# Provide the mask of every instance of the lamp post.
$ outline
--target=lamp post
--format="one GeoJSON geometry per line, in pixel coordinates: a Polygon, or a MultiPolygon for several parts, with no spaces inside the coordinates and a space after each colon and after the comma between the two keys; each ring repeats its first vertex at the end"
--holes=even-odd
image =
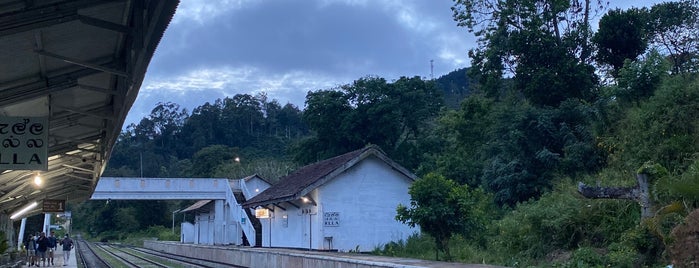
{"type": "Polygon", "coordinates": [[[172,211],[172,232],[174,235],[175,231],[175,218],[174,214],[180,211],[180,209],[176,209],[178,210],[172,211]]]}

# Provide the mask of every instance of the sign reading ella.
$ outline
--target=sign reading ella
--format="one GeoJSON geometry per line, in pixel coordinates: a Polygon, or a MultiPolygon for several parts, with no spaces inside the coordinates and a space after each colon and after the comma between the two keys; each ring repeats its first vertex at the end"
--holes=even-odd
{"type": "Polygon", "coordinates": [[[0,145],[2,149],[0,152],[0,169],[9,170],[48,170],[48,117],[8,117],[0,116],[0,145]]]}
{"type": "Polygon", "coordinates": [[[324,226],[327,227],[339,227],[340,225],[340,213],[338,212],[324,212],[324,226]]]}

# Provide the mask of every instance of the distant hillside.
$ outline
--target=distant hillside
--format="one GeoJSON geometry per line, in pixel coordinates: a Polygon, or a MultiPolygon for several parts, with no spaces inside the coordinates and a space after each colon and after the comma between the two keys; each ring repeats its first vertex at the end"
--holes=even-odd
{"type": "Polygon", "coordinates": [[[466,73],[468,69],[466,68],[461,68],[442,76],[435,80],[438,87],[443,90],[444,94],[445,101],[445,105],[450,108],[454,109],[458,108],[461,101],[470,94],[469,85],[470,87],[470,82],[468,77],[466,73]]]}

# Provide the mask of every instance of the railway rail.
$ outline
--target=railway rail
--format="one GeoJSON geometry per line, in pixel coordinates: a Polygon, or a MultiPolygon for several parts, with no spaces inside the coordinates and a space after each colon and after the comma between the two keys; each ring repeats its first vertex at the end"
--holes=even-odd
{"type": "Polygon", "coordinates": [[[216,268],[243,267],[230,264],[203,259],[192,258],[180,255],[156,251],[123,244],[103,243],[98,243],[88,242],[84,240],[78,240],[76,244],[76,254],[79,262],[86,268],[96,268],[129,267],[144,267],[148,268],[173,267],[216,268]]]}

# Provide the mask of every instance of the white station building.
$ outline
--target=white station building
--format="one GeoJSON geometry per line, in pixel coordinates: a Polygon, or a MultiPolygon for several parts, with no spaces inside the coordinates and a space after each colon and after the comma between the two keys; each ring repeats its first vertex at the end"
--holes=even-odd
{"type": "Polygon", "coordinates": [[[241,179],[231,180],[224,178],[101,178],[91,199],[106,200],[199,200],[194,204],[176,213],[186,213],[194,217],[193,223],[182,222],[181,242],[186,243],[214,245],[233,245],[320,250],[355,251],[369,251],[393,241],[405,240],[411,235],[419,232],[419,228],[412,228],[395,220],[398,204],[408,206],[410,202],[409,188],[416,176],[390,159],[377,146],[370,146],[312,164],[301,168],[272,185],[262,177],[254,175],[241,179]]]}
{"type": "Polygon", "coordinates": [[[390,159],[377,146],[370,146],[306,166],[289,175],[282,178],[279,182],[243,204],[244,208],[255,208],[257,217],[261,217],[262,233],[262,247],[303,248],[313,250],[369,251],[393,241],[406,240],[410,235],[419,232],[419,228],[412,228],[395,220],[397,206],[401,204],[408,206],[410,202],[409,188],[416,176],[390,159]]]}

